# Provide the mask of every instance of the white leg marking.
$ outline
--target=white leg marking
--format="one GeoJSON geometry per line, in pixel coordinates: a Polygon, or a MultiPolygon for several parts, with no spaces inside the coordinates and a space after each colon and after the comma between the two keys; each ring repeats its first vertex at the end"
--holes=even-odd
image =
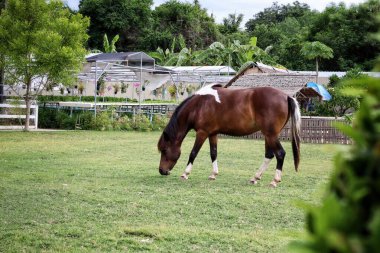
{"type": "Polygon", "coordinates": [[[216,174],[217,176],[219,172],[218,171],[218,167],[217,160],[216,160],[212,163],[213,169],[212,173],[209,177],[210,180],[215,180],[216,178],[216,174]]]}
{"type": "Polygon", "coordinates": [[[181,178],[184,179],[188,179],[188,175],[191,173],[192,167],[192,163],[189,163],[186,168],[184,173],[182,174],[181,178]]]}
{"type": "Polygon", "coordinates": [[[282,171],[277,169],[276,170],[274,178],[270,184],[271,187],[277,187],[277,184],[282,181],[281,180],[282,171]]]}
{"type": "Polygon", "coordinates": [[[272,159],[266,158],[264,158],[264,160],[262,164],[257,172],[253,178],[251,178],[250,182],[254,184],[257,184],[258,180],[260,180],[262,176],[262,175],[268,167],[270,162],[271,162],[272,159]]]}

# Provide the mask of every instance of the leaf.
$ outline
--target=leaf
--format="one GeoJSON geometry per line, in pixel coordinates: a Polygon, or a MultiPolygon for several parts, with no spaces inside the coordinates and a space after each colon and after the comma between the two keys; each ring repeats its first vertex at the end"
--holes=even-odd
{"type": "Polygon", "coordinates": [[[251,37],[249,43],[251,46],[256,47],[257,45],[257,37],[251,37]]]}

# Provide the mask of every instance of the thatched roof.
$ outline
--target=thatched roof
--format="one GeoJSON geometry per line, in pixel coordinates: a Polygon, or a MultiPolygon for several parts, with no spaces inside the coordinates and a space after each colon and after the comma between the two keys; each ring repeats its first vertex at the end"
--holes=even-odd
{"type": "Polygon", "coordinates": [[[314,80],[314,76],[306,75],[301,75],[286,73],[259,73],[255,74],[241,75],[236,81],[231,84],[231,88],[235,88],[240,87],[238,88],[259,87],[268,86],[280,89],[289,95],[294,96],[297,92],[306,87],[306,84],[314,80]]]}
{"type": "Polygon", "coordinates": [[[277,68],[260,63],[250,62],[242,70],[238,72],[236,76],[230,80],[228,84],[224,87],[238,88],[261,87],[267,86],[277,88],[283,91],[291,96],[295,96],[298,91],[299,93],[302,89],[302,95],[310,97],[320,96],[320,94],[316,92],[312,89],[306,87],[307,83],[315,80],[315,76],[307,74],[302,74],[292,71],[277,68]]]}

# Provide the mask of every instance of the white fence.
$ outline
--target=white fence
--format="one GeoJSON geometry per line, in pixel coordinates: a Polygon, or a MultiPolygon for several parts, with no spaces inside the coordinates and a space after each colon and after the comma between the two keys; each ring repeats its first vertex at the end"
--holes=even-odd
{"type": "MultiPolygon", "coordinates": [[[[12,114],[12,108],[19,109],[25,109],[27,105],[23,104],[0,104],[0,113],[4,113],[0,115],[0,119],[26,119],[26,115],[24,114],[12,114]],[[6,109],[1,109],[4,108],[6,109]]],[[[38,105],[33,103],[30,107],[30,111],[29,126],[30,129],[38,129],[38,105]],[[34,124],[31,123],[33,122],[34,124]]],[[[22,129],[25,127],[22,125],[1,125],[0,123],[0,130],[11,130],[22,129]]]]}

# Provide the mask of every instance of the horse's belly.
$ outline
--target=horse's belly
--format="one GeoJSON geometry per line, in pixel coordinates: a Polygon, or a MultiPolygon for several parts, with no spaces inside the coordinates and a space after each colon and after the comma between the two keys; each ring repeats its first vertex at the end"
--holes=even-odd
{"type": "Polygon", "coordinates": [[[224,128],[220,129],[220,133],[233,136],[242,136],[251,134],[260,130],[258,126],[254,125],[236,125],[232,124],[224,128]]]}

